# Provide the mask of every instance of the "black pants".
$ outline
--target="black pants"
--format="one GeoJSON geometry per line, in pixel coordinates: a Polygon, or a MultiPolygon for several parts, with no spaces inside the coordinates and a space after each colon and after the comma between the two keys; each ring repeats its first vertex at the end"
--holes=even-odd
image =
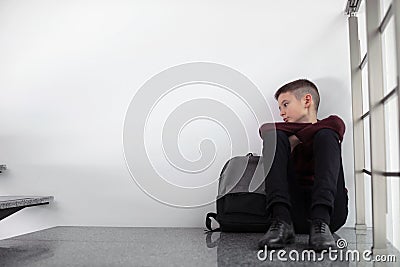
{"type": "Polygon", "coordinates": [[[341,155],[341,147],[337,133],[329,129],[321,129],[315,135],[313,139],[314,171],[314,182],[312,186],[306,187],[299,184],[297,179],[292,160],[290,158],[291,150],[288,136],[284,131],[276,130],[276,150],[273,160],[270,153],[274,138],[274,132],[269,132],[263,136],[263,153],[265,173],[268,172],[265,182],[267,213],[272,217],[272,206],[277,203],[283,203],[290,207],[290,211],[292,220],[296,233],[303,234],[309,233],[309,226],[311,209],[316,205],[321,204],[330,207],[330,228],[332,233],[339,229],[346,221],[348,213],[348,201],[347,190],[345,187],[343,169],[341,155]],[[272,167],[268,170],[269,165],[267,161],[272,162],[272,167]]]}

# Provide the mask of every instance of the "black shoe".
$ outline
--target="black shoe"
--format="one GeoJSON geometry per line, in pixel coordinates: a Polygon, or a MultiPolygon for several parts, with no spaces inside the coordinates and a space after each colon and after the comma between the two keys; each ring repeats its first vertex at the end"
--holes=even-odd
{"type": "Polygon", "coordinates": [[[267,232],[259,241],[258,245],[259,249],[264,249],[266,245],[269,248],[282,248],[289,244],[293,243],[295,240],[295,235],[293,225],[287,223],[282,220],[278,219],[273,219],[269,228],[267,232]]]}
{"type": "Polygon", "coordinates": [[[336,244],[334,239],[331,233],[328,225],[323,221],[319,219],[314,219],[311,224],[310,229],[309,243],[310,247],[316,251],[328,250],[330,246],[331,247],[334,248],[336,244]]]}

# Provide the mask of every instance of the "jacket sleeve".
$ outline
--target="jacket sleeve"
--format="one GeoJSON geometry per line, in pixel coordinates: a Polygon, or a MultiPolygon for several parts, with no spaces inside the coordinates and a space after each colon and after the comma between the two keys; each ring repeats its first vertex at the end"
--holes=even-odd
{"type": "Polygon", "coordinates": [[[274,123],[266,123],[262,125],[259,129],[259,133],[261,138],[263,138],[263,134],[267,133],[266,132],[278,130],[283,131],[289,136],[295,134],[302,129],[303,129],[309,125],[311,125],[311,123],[291,123],[278,122],[274,123]]]}
{"type": "Polygon", "coordinates": [[[308,126],[297,132],[296,135],[299,139],[301,142],[306,143],[312,140],[312,139],[316,133],[317,132],[322,129],[330,129],[335,131],[339,136],[339,140],[342,142],[345,131],[345,125],[342,119],[336,115],[332,115],[327,118],[317,122],[318,123],[308,125],[308,126]]]}

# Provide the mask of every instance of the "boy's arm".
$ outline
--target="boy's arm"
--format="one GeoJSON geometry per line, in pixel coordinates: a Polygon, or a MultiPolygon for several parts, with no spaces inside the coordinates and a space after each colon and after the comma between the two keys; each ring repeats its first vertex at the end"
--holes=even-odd
{"type": "Polygon", "coordinates": [[[311,123],[289,123],[281,122],[277,122],[275,123],[266,123],[262,125],[259,129],[259,133],[261,138],[263,138],[263,134],[270,131],[279,130],[286,132],[289,136],[296,134],[299,131],[307,126],[311,125],[311,123]]]}
{"type": "Polygon", "coordinates": [[[305,127],[297,132],[296,135],[299,139],[301,142],[305,143],[309,141],[314,137],[315,133],[321,129],[330,129],[335,131],[339,136],[339,140],[342,142],[345,131],[345,125],[342,119],[336,115],[332,115],[327,118],[322,120],[321,120],[314,124],[311,124],[305,127]]]}

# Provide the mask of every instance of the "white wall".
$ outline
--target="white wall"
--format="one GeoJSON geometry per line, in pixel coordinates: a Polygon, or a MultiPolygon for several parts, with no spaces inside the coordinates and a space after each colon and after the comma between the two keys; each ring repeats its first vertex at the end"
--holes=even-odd
{"type": "MultiPolygon", "coordinates": [[[[215,209],[214,204],[194,209],[182,209],[161,204],[144,193],[132,179],[124,160],[122,136],[125,115],[131,100],[140,87],[153,76],[170,67],[189,62],[212,62],[228,66],[244,74],[258,86],[274,110],[275,118],[279,115],[273,97],[275,90],[284,83],[302,77],[312,79],[319,87],[322,98],[319,118],[335,113],[343,118],[347,126],[343,149],[343,157],[347,186],[350,192],[350,212],[347,226],[354,226],[353,164],[349,59],[347,19],[343,12],[346,1],[202,1],[52,1],[48,0],[24,1],[2,0],[0,4],[0,88],[1,95],[0,114],[0,162],[8,164],[9,170],[0,175],[0,195],[55,195],[55,203],[50,206],[28,208],[2,221],[0,229],[0,238],[6,237],[58,225],[151,226],[203,227],[205,213],[215,209]]],[[[244,120],[243,124],[249,136],[249,150],[260,153],[261,145],[258,135],[258,125],[244,120]]],[[[179,145],[188,158],[194,160],[200,157],[198,140],[185,137],[179,145]]],[[[236,99],[232,96],[221,99],[219,90],[210,87],[201,91],[227,105],[236,99]]],[[[217,129],[211,121],[186,126],[194,133],[199,129],[217,129]]],[[[217,177],[225,159],[217,151],[213,175],[217,177]]],[[[196,99],[201,92],[192,91],[188,98],[196,99]]],[[[166,104],[174,106],[177,100],[170,96],[166,104]]]]}

